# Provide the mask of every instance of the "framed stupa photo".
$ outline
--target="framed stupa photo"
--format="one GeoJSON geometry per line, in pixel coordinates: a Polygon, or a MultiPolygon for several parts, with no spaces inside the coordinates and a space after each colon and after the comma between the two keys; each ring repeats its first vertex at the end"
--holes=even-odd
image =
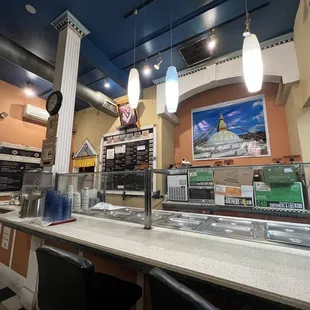
{"type": "Polygon", "coordinates": [[[202,160],[228,158],[270,156],[270,149],[265,102],[264,96],[253,97],[227,102],[192,110],[192,138],[193,160],[202,160]]]}

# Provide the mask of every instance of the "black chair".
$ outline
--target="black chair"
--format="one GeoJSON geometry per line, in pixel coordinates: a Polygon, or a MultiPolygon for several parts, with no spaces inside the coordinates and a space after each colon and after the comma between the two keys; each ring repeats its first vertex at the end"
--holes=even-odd
{"type": "Polygon", "coordinates": [[[92,262],[82,257],[53,247],[44,246],[36,249],[39,273],[38,304],[40,310],[89,310],[110,309],[129,310],[138,300],[142,294],[142,289],[137,285],[100,273],[96,273],[92,262]]]}
{"type": "Polygon", "coordinates": [[[184,285],[180,283],[163,271],[158,268],[153,268],[149,273],[149,282],[151,294],[152,310],[169,310],[173,309],[184,310],[220,310],[211,304],[199,295],[184,285]]]}

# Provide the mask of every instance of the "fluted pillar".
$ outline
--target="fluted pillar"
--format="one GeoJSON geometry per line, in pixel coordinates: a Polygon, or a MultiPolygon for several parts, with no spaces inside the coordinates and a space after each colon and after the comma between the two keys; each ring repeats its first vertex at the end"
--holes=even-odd
{"type": "Polygon", "coordinates": [[[82,37],[86,36],[89,32],[69,11],[65,11],[51,23],[59,32],[59,36],[55,68],[53,89],[54,91],[59,90],[62,92],[63,98],[62,106],[59,112],[59,117],[57,135],[56,151],[54,172],[69,172],[69,167],[71,151],[71,145],[73,124],[77,81],[80,49],[80,45],[82,37]]]}

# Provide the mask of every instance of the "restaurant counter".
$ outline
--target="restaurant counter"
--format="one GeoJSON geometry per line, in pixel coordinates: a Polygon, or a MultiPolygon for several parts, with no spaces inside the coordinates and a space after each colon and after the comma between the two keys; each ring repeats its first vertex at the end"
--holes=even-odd
{"type": "MultiPolygon", "coordinates": [[[[2,223],[1,238],[3,238],[3,226],[9,227],[19,232],[50,242],[74,249],[111,260],[125,266],[141,271],[146,272],[155,266],[199,281],[203,281],[260,297],[301,309],[310,309],[309,283],[310,273],[308,266],[310,255],[310,251],[296,247],[290,247],[232,239],[156,227],[151,230],[144,230],[142,226],[137,224],[90,217],[82,215],[76,215],[78,221],[55,226],[45,227],[25,222],[16,222],[11,213],[0,214],[0,223],[2,223]]],[[[31,276],[28,271],[23,276],[27,279],[31,276]]],[[[11,256],[9,267],[14,261],[11,256]]],[[[12,249],[13,257],[17,249],[12,249]]],[[[27,286],[27,281],[23,284],[27,286]]]]}

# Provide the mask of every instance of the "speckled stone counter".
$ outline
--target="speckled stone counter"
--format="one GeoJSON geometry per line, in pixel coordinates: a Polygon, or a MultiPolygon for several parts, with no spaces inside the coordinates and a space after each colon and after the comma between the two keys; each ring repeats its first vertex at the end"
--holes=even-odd
{"type": "Polygon", "coordinates": [[[308,266],[310,259],[310,252],[301,248],[289,248],[276,245],[251,242],[159,228],[154,228],[150,230],[144,230],[141,225],[104,219],[92,218],[79,215],[76,222],[50,227],[42,227],[34,224],[14,222],[6,218],[6,214],[1,214],[0,221],[5,225],[43,238],[58,239],[74,244],[82,248],[88,248],[133,262],[141,266],[156,266],[191,277],[220,285],[302,309],[310,309],[310,299],[309,288],[310,270],[308,266]]]}

